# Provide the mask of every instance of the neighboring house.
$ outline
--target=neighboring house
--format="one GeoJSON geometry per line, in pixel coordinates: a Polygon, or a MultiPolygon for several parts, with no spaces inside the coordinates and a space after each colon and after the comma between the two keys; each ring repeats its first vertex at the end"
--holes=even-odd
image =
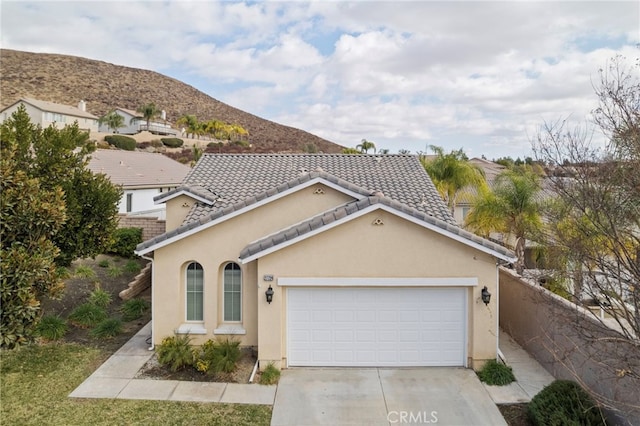
{"type": "Polygon", "coordinates": [[[119,207],[119,213],[152,216],[164,219],[165,213],[164,205],[159,206],[154,203],[154,197],[178,187],[191,169],[187,166],[167,157],[163,154],[133,151],[99,149],[92,153],[88,167],[95,173],[106,175],[112,183],[123,186],[123,194],[119,207]]]}
{"type": "Polygon", "coordinates": [[[261,366],[273,361],[277,367],[312,366],[462,366],[480,368],[487,360],[496,358],[498,343],[497,265],[516,261],[512,251],[460,229],[455,223],[417,157],[401,155],[277,155],[225,155],[205,154],[186,178],[182,186],[155,199],[167,204],[167,232],[137,246],[136,253],[153,261],[152,344],[160,344],[162,339],[175,333],[190,335],[193,344],[201,344],[210,338],[238,338],[242,345],[257,347],[261,366]],[[481,299],[484,288],[493,295],[486,306],[481,299]]]}
{"type": "MultiPolygon", "coordinates": [[[[166,112],[162,110],[160,119],[154,119],[150,121],[148,129],[147,126],[147,121],[140,113],[136,111],[118,107],[114,109],[116,113],[124,118],[124,126],[116,130],[116,133],[128,135],[136,134],[142,131],[148,131],[155,134],[162,135],[178,136],[181,132],[178,130],[172,128],[170,123],[166,120],[166,112]]],[[[105,123],[99,126],[99,132],[109,133],[114,131],[114,129],[110,129],[105,123]]]]}
{"type": "MultiPolygon", "coordinates": [[[[457,195],[457,202],[454,211],[454,218],[459,225],[463,226],[467,215],[473,206],[474,199],[478,195],[476,188],[465,188],[457,195]]],[[[488,160],[477,158],[471,158],[469,163],[480,168],[483,172],[488,185],[491,187],[499,174],[506,170],[506,167],[488,160]]]]}
{"type": "Polygon", "coordinates": [[[27,98],[22,98],[0,112],[0,116],[3,122],[7,119],[17,110],[20,105],[24,105],[32,123],[45,128],[53,125],[60,129],[77,121],[80,129],[92,132],[98,131],[98,117],[86,111],[86,103],[81,100],[77,107],[65,105],[44,101],[27,98]]]}

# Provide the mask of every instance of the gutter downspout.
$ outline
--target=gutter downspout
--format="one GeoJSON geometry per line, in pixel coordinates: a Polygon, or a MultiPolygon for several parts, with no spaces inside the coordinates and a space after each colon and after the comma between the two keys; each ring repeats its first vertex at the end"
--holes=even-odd
{"type": "Polygon", "coordinates": [[[154,299],[155,278],[154,280],[155,270],[153,262],[153,258],[142,255],[141,257],[151,262],[151,320],[151,346],[147,349],[152,352],[155,348],[154,341],[153,337],[154,337],[154,299]]]}

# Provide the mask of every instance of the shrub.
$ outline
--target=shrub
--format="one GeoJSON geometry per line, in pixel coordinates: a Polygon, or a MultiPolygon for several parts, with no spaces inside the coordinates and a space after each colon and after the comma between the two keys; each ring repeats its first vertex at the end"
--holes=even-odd
{"type": "Polygon", "coordinates": [[[67,330],[67,326],[66,321],[62,318],[58,316],[44,316],[36,326],[36,330],[37,334],[47,340],[53,341],[58,340],[66,334],[67,330]]]}
{"type": "Polygon", "coordinates": [[[112,300],[112,295],[108,292],[98,287],[94,291],[90,293],[89,297],[88,302],[94,305],[102,308],[106,308],[110,304],[112,300]]]}
{"type": "Polygon", "coordinates": [[[587,426],[594,425],[604,425],[606,424],[600,410],[589,395],[575,382],[567,380],[556,380],[546,387],[533,398],[528,407],[529,417],[534,425],[564,426],[565,425],[583,425],[587,426]]]}
{"type": "Polygon", "coordinates": [[[59,279],[64,280],[70,278],[72,275],[68,268],[64,267],[65,266],[61,266],[56,269],[56,272],[59,279]]]}
{"type": "Polygon", "coordinates": [[[108,268],[107,274],[109,277],[116,278],[122,275],[123,273],[123,269],[120,267],[116,265],[113,265],[108,268]]]}
{"type": "Polygon", "coordinates": [[[157,348],[157,353],[158,361],[163,365],[168,365],[173,372],[174,372],[194,364],[194,354],[190,344],[191,339],[188,334],[166,337],[157,348]]]}
{"type": "Polygon", "coordinates": [[[124,269],[125,271],[129,273],[136,274],[141,270],[140,264],[135,260],[131,259],[125,264],[124,269]]]}
{"type": "Polygon", "coordinates": [[[199,371],[213,373],[231,373],[236,369],[237,363],[242,354],[239,346],[241,341],[226,338],[218,340],[209,340],[202,345],[196,366],[199,371]]]}
{"type": "Polygon", "coordinates": [[[496,385],[501,386],[509,384],[515,380],[511,367],[493,359],[488,361],[478,373],[477,373],[481,381],[486,383],[489,385],[496,385]]]}
{"type": "Polygon", "coordinates": [[[155,139],[150,142],[151,146],[155,148],[159,148],[163,146],[163,144],[161,140],[155,139]]]}
{"type": "Polygon", "coordinates": [[[129,258],[133,257],[136,246],[142,242],[142,228],[119,228],[113,233],[114,241],[108,252],[123,257],[129,258]]]}
{"type": "Polygon", "coordinates": [[[182,139],[178,138],[161,138],[161,140],[162,144],[168,147],[172,148],[176,148],[181,147],[184,143],[182,139]]]}
{"type": "Polygon", "coordinates": [[[142,317],[143,313],[149,308],[149,304],[145,300],[138,298],[128,300],[122,304],[121,308],[121,312],[125,321],[131,321],[142,317]]]}
{"type": "Polygon", "coordinates": [[[83,265],[80,265],[75,268],[74,274],[76,277],[89,279],[92,278],[96,278],[96,274],[94,270],[91,267],[83,265]]]}
{"type": "Polygon", "coordinates": [[[136,140],[132,137],[121,135],[109,135],[104,138],[106,142],[120,149],[130,151],[134,151],[136,147],[136,140]]]}
{"type": "Polygon", "coordinates": [[[261,374],[260,379],[260,384],[265,385],[270,385],[277,384],[279,380],[281,372],[274,366],[273,362],[270,362],[261,374]]]}
{"type": "Polygon", "coordinates": [[[109,267],[110,263],[108,259],[104,259],[100,261],[99,260],[98,266],[102,268],[106,268],[109,267]]]}
{"type": "Polygon", "coordinates": [[[122,321],[117,318],[110,318],[102,321],[94,328],[90,331],[90,335],[95,338],[111,338],[116,336],[122,332],[122,321]]]}
{"type": "Polygon", "coordinates": [[[84,303],[75,308],[70,314],[68,319],[75,324],[81,327],[88,327],[96,325],[108,317],[104,308],[88,303],[84,303]]]}

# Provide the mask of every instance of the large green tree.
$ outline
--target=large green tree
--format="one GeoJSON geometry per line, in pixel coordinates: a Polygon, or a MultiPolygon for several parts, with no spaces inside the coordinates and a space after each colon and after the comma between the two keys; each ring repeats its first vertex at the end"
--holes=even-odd
{"type": "Polygon", "coordinates": [[[487,236],[492,232],[499,232],[514,239],[515,252],[518,259],[515,268],[520,274],[524,268],[524,254],[527,237],[538,234],[542,226],[542,221],[540,201],[541,177],[529,168],[522,168],[514,170],[508,170],[498,175],[492,187],[480,191],[465,221],[466,227],[475,232],[487,236]]]}
{"type": "Polygon", "coordinates": [[[41,189],[48,191],[61,190],[63,195],[63,205],[66,210],[66,220],[59,231],[52,237],[55,245],[60,251],[56,259],[57,264],[67,265],[76,258],[94,256],[105,251],[111,243],[112,234],[118,224],[117,208],[121,195],[121,189],[113,185],[105,175],[96,175],[87,169],[90,153],[95,149],[86,132],[80,131],[77,124],[69,125],[62,130],[51,126],[45,129],[33,126],[25,109],[21,108],[2,124],[0,139],[2,143],[2,156],[6,146],[14,149],[11,159],[17,169],[25,172],[28,177],[38,179],[41,189]]]}
{"type": "Polygon", "coordinates": [[[99,124],[106,124],[107,126],[112,132],[117,133],[118,129],[125,126],[124,117],[118,114],[115,110],[111,110],[106,114],[99,119],[99,124]]]}
{"type": "Polygon", "coordinates": [[[453,215],[457,202],[457,198],[461,190],[465,188],[470,187],[481,189],[486,186],[486,182],[482,170],[469,162],[463,150],[454,150],[449,153],[445,153],[443,148],[436,146],[430,146],[430,149],[435,152],[436,157],[432,159],[421,157],[421,161],[425,169],[431,178],[436,188],[447,204],[453,215]]]}
{"type": "Polygon", "coordinates": [[[376,153],[376,147],[375,143],[366,139],[362,139],[360,144],[359,144],[355,147],[362,153],[368,153],[369,149],[373,149],[374,153],[376,153]]]}

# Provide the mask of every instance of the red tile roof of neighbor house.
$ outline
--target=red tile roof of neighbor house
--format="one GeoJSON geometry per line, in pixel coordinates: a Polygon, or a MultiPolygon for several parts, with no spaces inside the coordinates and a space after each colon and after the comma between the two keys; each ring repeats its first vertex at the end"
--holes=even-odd
{"type": "Polygon", "coordinates": [[[176,161],[162,154],[136,151],[97,149],[91,156],[88,168],[95,173],[102,173],[108,176],[112,183],[128,188],[144,188],[171,187],[180,185],[191,169],[187,166],[176,161]]]}
{"type": "Polygon", "coordinates": [[[138,252],[147,253],[159,245],[163,245],[238,213],[251,208],[268,199],[314,182],[329,184],[353,196],[356,200],[248,245],[240,257],[250,257],[258,252],[281,244],[373,206],[385,209],[408,218],[463,242],[491,253],[502,259],[513,259],[513,253],[501,246],[463,230],[457,226],[448,209],[416,156],[406,155],[283,154],[227,154],[205,154],[185,179],[183,186],[156,197],[157,202],[169,199],[184,192],[202,200],[195,203],[182,226],[141,244],[137,248],[138,252]]]}

